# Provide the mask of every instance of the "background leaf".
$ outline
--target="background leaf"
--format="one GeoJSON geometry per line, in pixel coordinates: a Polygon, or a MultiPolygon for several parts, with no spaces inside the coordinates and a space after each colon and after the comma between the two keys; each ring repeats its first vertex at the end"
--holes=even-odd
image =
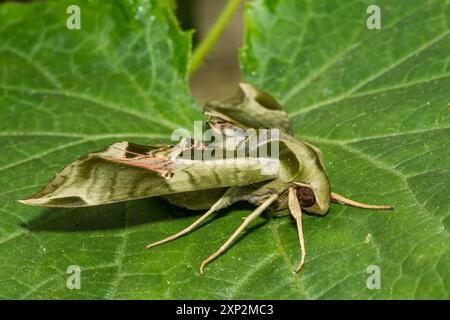
{"type": "Polygon", "coordinates": [[[448,298],[450,284],[449,267],[450,157],[449,80],[450,66],[449,5],[444,1],[376,1],[382,11],[382,30],[366,29],[366,8],[373,1],[256,1],[249,4],[246,13],[246,38],[241,60],[245,81],[261,86],[286,106],[298,136],[319,146],[325,154],[327,168],[335,191],[362,201],[394,204],[397,208],[389,214],[333,205],[326,217],[305,216],[304,223],[308,263],[299,275],[291,273],[299,257],[294,223],[290,218],[270,219],[260,218],[228,252],[208,267],[204,276],[199,276],[197,269],[201,261],[224,242],[251,208],[245,205],[234,206],[195,232],[177,241],[145,252],[143,245],[173,233],[193,221],[197,215],[154,198],[86,209],[50,210],[21,206],[14,201],[39,189],[59,168],[81,155],[121,139],[141,143],[169,141],[172,130],[179,126],[191,128],[193,119],[203,119],[188,92],[186,75],[190,46],[190,35],[180,32],[166,7],[154,1],[122,1],[100,4],[84,1],[37,3],[32,5],[2,4],[0,10],[0,149],[4,156],[0,158],[0,298],[288,298],[448,298]],[[83,29],[70,31],[65,26],[67,5],[75,3],[81,7],[83,29]],[[368,265],[379,265],[381,272],[381,290],[371,290],[366,287],[368,265]],[[81,290],[69,290],[66,286],[69,265],[81,266],[81,290]]]}
{"type": "MultiPolygon", "coordinates": [[[[333,191],[372,203],[392,203],[396,210],[390,213],[364,211],[353,208],[333,206],[325,219],[310,217],[305,222],[309,261],[301,280],[311,298],[447,298],[450,287],[449,221],[450,199],[447,191],[450,185],[450,120],[448,107],[450,94],[450,36],[449,32],[450,6],[446,1],[376,1],[381,10],[382,29],[369,31],[366,27],[366,9],[374,1],[297,1],[256,2],[248,9],[246,46],[241,54],[246,81],[258,84],[279,99],[289,112],[297,135],[319,146],[325,155],[333,191]],[[382,276],[381,290],[369,290],[365,287],[366,267],[372,264],[379,265],[382,276]]],[[[289,231],[280,227],[282,234],[289,231]]]]}

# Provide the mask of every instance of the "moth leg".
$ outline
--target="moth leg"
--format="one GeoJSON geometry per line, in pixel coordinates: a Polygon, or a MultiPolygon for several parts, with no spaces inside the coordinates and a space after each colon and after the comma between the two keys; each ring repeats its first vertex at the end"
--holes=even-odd
{"type": "Polygon", "coordinates": [[[336,202],[343,205],[349,205],[354,207],[370,209],[381,210],[393,209],[393,206],[389,205],[372,205],[359,202],[346,198],[343,196],[335,193],[331,193],[330,196],[330,200],[334,202],[336,202]]]}
{"type": "Polygon", "coordinates": [[[306,252],[305,248],[303,231],[302,226],[302,212],[300,204],[298,200],[297,194],[295,188],[290,188],[289,191],[289,200],[288,200],[290,212],[294,217],[296,221],[297,228],[301,253],[301,258],[298,265],[294,270],[297,274],[301,270],[304,264],[305,260],[306,252]]]}
{"type": "Polygon", "coordinates": [[[230,199],[227,192],[215,203],[212,206],[209,210],[188,227],[173,235],[159,241],[150,244],[145,247],[148,249],[173,240],[179,237],[188,233],[194,229],[213,213],[228,206],[230,203],[230,199]]]}
{"type": "Polygon", "coordinates": [[[278,194],[274,194],[266,200],[249,215],[245,218],[243,223],[239,226],[226,242],[213,254],[203,261],[200,267],[200,274],[203,274],[205,266],[226,250],[239,235],[243,231],[245,227],[249,224],[256,218],[271,204],[278,198],[278,194]]]}

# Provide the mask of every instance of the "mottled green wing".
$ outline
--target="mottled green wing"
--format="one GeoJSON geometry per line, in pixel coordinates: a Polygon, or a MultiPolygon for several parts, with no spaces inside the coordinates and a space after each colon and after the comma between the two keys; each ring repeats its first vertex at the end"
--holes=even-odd
{"type": "Polygon", "coordinates": [[[229,126],[242,128],[245,129],[249,128],[258,129],[262,128],[267,129],[278,129],[282,132],[288,134],[292,134],[293,132],[287,115],[280,104],[272,97],[268,94],[249,84],[244,83],[240,83],[238,92],[233,98],[223,101],[212,101],[207,103],[204,107],[204,113],[208,118],[208,122],[212,127],[220,130],[229,126]]]}
{"type": "Polygon", "coordinates": [[[257,159],[226,159],[219,159],[195,160],[180,158],[186,151],[177,150],[178,146],[162,145],[141,146],[127,142],[118,142],[101,151],[92,153],[73,162],[57,174],[49,184],[40,191],[27,199],[20,201],[24,204],[51,207],[77,207],[98,205],[147,197],[158,196],[183,192],[250,184],[275,178],[275,176],[262,172],[263,162],[257,159]]]}

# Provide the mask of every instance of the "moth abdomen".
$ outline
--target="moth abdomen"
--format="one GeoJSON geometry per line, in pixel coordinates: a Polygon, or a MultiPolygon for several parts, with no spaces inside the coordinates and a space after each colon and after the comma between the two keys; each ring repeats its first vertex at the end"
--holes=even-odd
{"type": "Polygon", "coordinates": [[[186,208],[190,210],[199,210],[208,209],[220,198],[221,198],[228,188],[219,188],[215,189],[210,189],[198,191],[194,191],[179,193],[170,194],[162,196],[161,197],[173,205],[186,208]]]}

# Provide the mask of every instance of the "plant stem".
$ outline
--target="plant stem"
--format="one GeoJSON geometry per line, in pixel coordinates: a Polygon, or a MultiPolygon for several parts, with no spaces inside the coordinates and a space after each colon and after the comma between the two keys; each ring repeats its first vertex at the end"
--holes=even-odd
{"type": "Polygon", "coordinates": [[[189,72],[189,75],[192,75],[199,67],[210,50],[218,39],[225,28],[228,24],[232,17],[235,11],[243,0],[229,0],[228,2],[220,14],[220,15],[209,31],[205,37],[197,47],[194,51],[191,60],[189,72]]]}

